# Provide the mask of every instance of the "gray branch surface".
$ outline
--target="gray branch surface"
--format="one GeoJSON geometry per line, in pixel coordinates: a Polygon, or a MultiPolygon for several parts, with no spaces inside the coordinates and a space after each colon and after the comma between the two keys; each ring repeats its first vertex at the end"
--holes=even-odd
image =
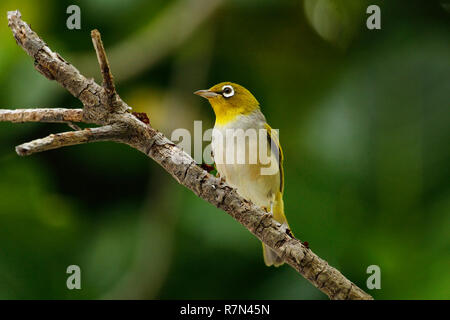
{"type": "Polygon", "coordinates": [[[34,67],[49,80],[55,80],[83,103],[83,109],[34,109],[0,110],[0,121],[19,122],[80,122],[98,125],[98,127],[55,134],[20,145],[16,149],[17,153],[22,156],[60,147],[97,141],[113,141],[126,144],[140,151],[158,163],[181,184],[193,191],[196,195],[226,212],[245,227],[260,240],[278,253],[284,261],[332,299],[373,299],[362,290],[295,238],[267,213],[247,200],[238,195],[235,189],[200,168],[192,158],[162,134],[128,111],[130,107],[117,95],[109,65],[99,32],[95,30],[91,34],[103,76],[103,87],[85,77],[73,66],[62,58],[58,53],[52,51],[46,44],[22,19],[19,11],[12,11],[7,13],[9,25],[17,42],[34,60],[34,67]]]}

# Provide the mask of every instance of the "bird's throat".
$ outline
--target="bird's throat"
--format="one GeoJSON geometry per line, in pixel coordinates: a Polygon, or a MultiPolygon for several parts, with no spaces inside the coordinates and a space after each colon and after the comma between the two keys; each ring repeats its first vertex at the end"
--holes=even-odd
{"type": "Polygon", "coordinates": [[[212,107],[214,111],[216,118],[216,124],[224,125],[235,120],[238,116],[247,115],[254,111],[254,108],[248,108],[235,106],[231,106],[230,104],[219,101],[210,101],[212,107]]]}

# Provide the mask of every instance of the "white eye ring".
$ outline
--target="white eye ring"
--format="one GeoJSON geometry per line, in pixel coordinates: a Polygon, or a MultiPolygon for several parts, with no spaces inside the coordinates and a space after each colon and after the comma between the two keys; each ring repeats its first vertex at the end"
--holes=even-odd
{"type": "Polygon", "coordinates": [[[233,87],[230,85],[226,85],[222,87],[222,95],[226,98],[232,97],[233,96],[235,92],[233,87]]]}

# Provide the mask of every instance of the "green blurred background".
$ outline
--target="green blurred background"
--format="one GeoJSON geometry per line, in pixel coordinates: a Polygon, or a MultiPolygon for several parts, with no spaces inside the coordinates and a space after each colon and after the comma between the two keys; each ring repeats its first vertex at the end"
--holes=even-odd
{"type": "MultiPolygon", "coordinates": [[[[57,107],[81,107],[78,100],[34,70],[32,60],[17,46],[7,26],[6,11],[17,9],[46,42],[85,74],[100,79],[89,30],[98,28],[102,33],[120,95],[135,111],[148,112],[152,125],[169,136],[174,128],[193,128],[193,120],[203,120],[203,129],[212,127],[215,118],[207,102],[191,93],[222,81],[238,82],[254,92],[273,128],[279,128],[285,155],[285,207],[292,229],[301,240],[310,242],[310,248],[366,290],[367,266],[375,264],[381,267],[381,290],[369,290],[376,299],[450,299],[450,148],[450,1],[278,0],[143,0],[21,1],[1,0],[0,9],[0,108],[57,107]],[[74,3],[81,7],[82,30],[66,29],[66,7],[74,3]],[[380,5],[382,29],[371,31],[365,27],[368,4],[380,5]]],[[[102,143],[70,147],[21,158],[14,153],[15,145],[56,132],[71,130],[66,125],[0,123],[0,298],[51,299],[185,299],[237,298],[242,299],[327,299],[323,294],[287,266],[275,269],[264,267],[260,242],[231,218],[178,184],[154,162],[125,145],[102,143]],[[73,264],[81,266],[82,290],[66,289],[66,267],[73,264]]]]}

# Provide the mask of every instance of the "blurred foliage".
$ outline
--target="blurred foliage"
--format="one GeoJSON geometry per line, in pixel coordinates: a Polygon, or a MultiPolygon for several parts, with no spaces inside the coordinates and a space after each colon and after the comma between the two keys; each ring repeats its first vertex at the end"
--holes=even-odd
{"type": "MultiPolygon", "coordinates": [[[[151,123],[168,136],[175,127],[193,128],[193,120],[203,120],[203,130],[213,125],[213,114],[206,102],[191,93],[221,81],[234,81],[247,87],[257,96],[272,127],[279,128],[285,155],[286,188],[285,201],[287,216],[296,235],[362,288],[366,288],[366,267],[373,264],[381,266],[382,289],[369,292],[379,299],[450,299],[450,175],[449,171],[450,31],[448,1],[369,1],[381,6],[382,30],[370,31],[365,28],[367,1],[307,0],[237,0],[225,1],[193,31],[157,57],[146,68],[118,83],[120,94],[136,111],[148,111],[151,123]]],[[[159,166],[128,146],[102,143],[72,147],[23,158],[16,157],[13,146],[50,133],[69,130],[65,125],[0,123],[0,299],[24,298],[77,299],[108,298],[208,298],[319,299],[327,298],[289,267],[265,268],[259,242],[229,216],[200,199],[174,181],[159,166]],[[75,263],[82,269],[82,291],[66,289],[66,268],[75,263]]],[[[95,27],[102,32],[106,48],[117,46],[142,29],[160,25],[156,22],[176,1],[77,1],[82,13],[82,29],[70,31],[66,27],[68,1],[3,0],[0,4],[0,99],[2,108],[41,107],[80,107],[80,102],[33,70],[32,60],[18,48],[7,26],[6,11],[17,9],[53,49],[76,64],[93,51],[89,33],[95,27]]],[[[112,60],[112,69],[135,68],[112,60]]],[[[190,0],[185,3],[201,7],[206,0],[190,0]]],[[[82,70],[98,76],[98,70],[82,70]]]]}

